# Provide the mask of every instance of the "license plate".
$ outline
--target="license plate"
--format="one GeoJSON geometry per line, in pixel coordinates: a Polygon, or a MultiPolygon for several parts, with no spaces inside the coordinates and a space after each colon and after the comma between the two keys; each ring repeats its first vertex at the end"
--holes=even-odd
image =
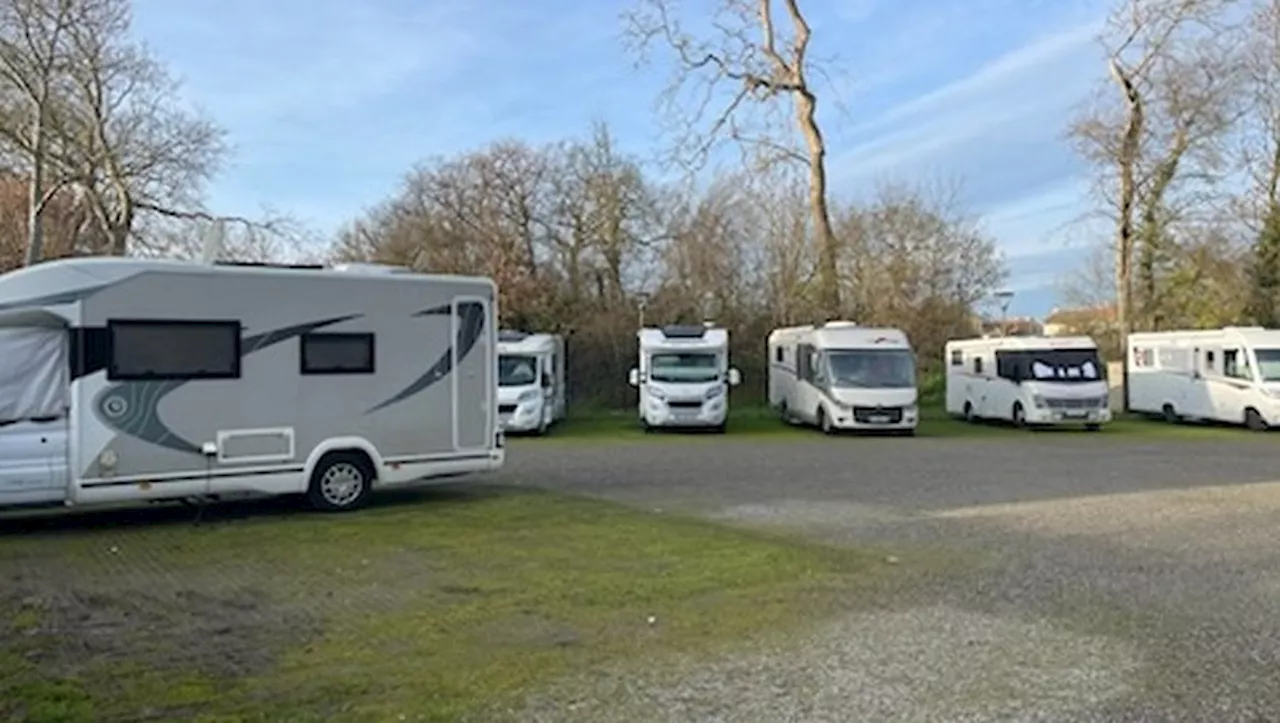
{"type": "Polygon", "coordinates": [[[888,423],[891,419],[885,415],[873,415],[868,417],[870,423],[888,423]]]}
{"type": "Polygon", "coordinates": [[[1088,416],[1088,412],[1064,412],[1063,415],[1064,418],[1078,419],[1082,419],[1088,416]]]}

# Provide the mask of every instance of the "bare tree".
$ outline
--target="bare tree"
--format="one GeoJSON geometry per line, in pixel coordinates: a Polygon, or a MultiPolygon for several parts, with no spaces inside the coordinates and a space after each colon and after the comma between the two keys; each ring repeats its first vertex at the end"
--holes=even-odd
{"type": "Polygon", "coordinates": [[[0,142],[8,146],[11,155],[21,158],[29,179],[26,224],[25,262],[30,265],[41,259],[43,252],[43,213],[46,206],[70,179],[65,177],[48,178],[49,172],[59,170],[50,167],[51,125],[56,125],[57,92],[67,66],[69,27],[80,19],[76,13],[79,9],[74,0],[2,0],[0,4],[0,142]]]}
{"type": "Polygon", "coordinates": [[[1102,42],[1107,52],[1107,66],[1116,101],[1094,109],[1071,126],[1070,133],[1081,152],[1099,168],[1102,191],[1114,210],[1113,267],[1118,334],[1123,338],[1135,323],[1135,262],[1140,276],[1144,317],[1148,324],[1160,322],[1157,264],[1166,253],[1172,221],[1186,210],[1177,204],[1202,200],[1192,189],[1176,194],[1178,179],[1193,179],[1210,185],[1220,164],[1215,144],[1235,120],[1230,105],[1238,78],[1231,63],[1224,12],[1232,0],[1125,0],[1111,14],[1102,42]]]}
{"type": "Polygon", "coordinates": [[[1254,236],[1252,254],[1249,260],[1251,296],[1249,314],[1255,322],[1269,327],[1280,324],[1280,0],[1257,0],[1248,24],[1248,41],[1246,45],[1247,93],[1251,108],[1243,135],[1242,164],[1252,182],[1240,205],[1247,226],[1254,236]]]}
{"type": "Polygon", "coordinates": [[[820,303],[827,315],[841,313],[837,237],[833,230],[828,202],[825,140],[817,119],[818,97],[811,79],[813,72],[810,43],[813,32],[796,0],[779,0],[789,20],[789,33],[775,23],[775,0],[717,0],[716,11],[708,24],[713,30],[703,39],[685,31],[675,0],[640,0],[637,8],[625,15],[626,33],[631,48],[642,58],[654,43],[662,44],[677,57],[677,72],[663,98],[665,107],[681,120],[677,138],[677,156],[692,167],[700,167],[719,143],[728,140],[770,159],[788,159],[806,164],[809,178],[809,204],[819,248],[818,283],[820,303]],[[794,122],[804,139],[806,153],[798,152],[791,143],[779,140],[776,133],[777,105],[789,99],[794,110],[794,122]],[[689,98],[682,97],[682,92],[692,92],[689,98]]]}

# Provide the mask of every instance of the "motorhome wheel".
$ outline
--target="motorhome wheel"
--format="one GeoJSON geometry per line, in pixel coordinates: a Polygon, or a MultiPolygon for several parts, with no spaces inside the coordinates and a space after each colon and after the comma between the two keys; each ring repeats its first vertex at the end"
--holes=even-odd
{"type": "Polygon", "coordinates": [[[1026,427],[1026,421],[1025,410],[1020,402],[1015,402],[1012,411],[1012,419],[1015,426],[1020,427],[1026,427]]]}
{"type": "Polygon", "coordinates": [[[1171,423],[1177,423],[1180,421],[1180,417],[1172,404],[1165,404],[1162,408],[1162,413],[1164,421],[1171,423]]]}
{"type": "Polygon", "coordinates": [[[307,495],[308,500],[313,507],[322,511],[344,511],[359,508],[366,503],[371,490],[374,473],[367,459],[356,453],[345,452],[329,454],[322,458],[313,472],[307,495]]]}
{"type": "Polygon", "coordinates": [[[829,435],[834,433],[834,428],[824,408],[820,406],[817,412],[817,417],[819,426],[823,433],[829,435]]]}
{"type": "Polygon", "coordinates": [[[970,423],[974,422],[973,406],[972,406],[971,402],[966,401],[963,408],[963,420],[970,423]]]}
{"type": "Polygon", "coordinates": [[[1267,430],[1268,426],[1265,421],[1257,410],[1252,408],[1248,408],[1245,413],[1245,424],[1248,429],[1254,431],[1263,431],[1267,430]]]}

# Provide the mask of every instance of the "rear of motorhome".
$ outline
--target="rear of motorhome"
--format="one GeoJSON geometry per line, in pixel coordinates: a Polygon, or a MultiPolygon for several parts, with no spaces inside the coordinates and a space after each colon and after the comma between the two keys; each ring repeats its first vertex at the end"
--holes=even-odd
{"type": "Polygon", "coordinates": [[[560,335],[526,332],[515,330],[500,330],[498,338],[498,388],[499,420],[503,429],[508,432],[544,434],[550,426],[563,419],[566,412],[566,400],[564,340],[560,335]]]}
{"type": "Polygon", "coordinates": [[[1084,336],[1072,337],[1012,336],[953,340],[945,344],[946,382],[946,409],[949,414],[973,421],[988,419],[1009,421],[1019,426],[1034,425],[1083,424],[1086,429],[1097,430],[1111,419],[1106,368],[1093,339],[1084,336]]]}
{"type": "Polygon", "coordinates": [[[346,510],[362,506],[373,489],[500,468],[504,460],[502,432],[496,425],[496,374],[495,285],[485,278],[422,275],[390,267],[279,267],[110,258],[81,258],[46,262],[0,276],[0,507],[47,505],[84,506],[145,501],[207,500],[246,495],[304,494],[319,510],[346,510]]]}
{"type": "Polygon", "coordinates": [[[724,329],[706,325],[674,326],[638,330],[639,366],[630,370],[629,383],[639,389],[639,419],[646,432],[659,427],[685,428],[701,427],[723,432],[726,428],[729,405],[729,389],[741,382],[740,371],[729,366],[728,332],[724,329]]]}
{"type": "Polygon", "coordinates": [[[862,327],[851,321],[832,321],[822,324],[774,329],[767,338],[769,361],[768,400],[786,422],[815,425],[829,434],[839,430],[877,430],[906,435],[914,435],[919,421],[915,355],[907,336],[903,331],[893,328],[862,327]]]}
{"type": "Polygon", "coordinates": [[[1280,424],[1280,330],[1257,327],[1226,327],[1221,329],[1134,333],[1127,340],[1127,380],[1130,411],[1160,416],[1169,421],[1210,421],[1242,425],[1260,431],[1280,424]]]}

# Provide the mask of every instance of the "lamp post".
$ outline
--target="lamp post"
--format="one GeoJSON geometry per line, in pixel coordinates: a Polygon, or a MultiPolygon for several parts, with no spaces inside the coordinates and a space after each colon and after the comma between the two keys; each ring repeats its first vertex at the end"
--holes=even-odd
{"type": "Polygon", "coordinates": [[[1015,292],[1006,289],[996,291],[993,295],[997,300],[1000,306],[1000,328],[1001,336],[1007,336],[1007,325],[1006,325],[1008,309],[1015,292]]]}

